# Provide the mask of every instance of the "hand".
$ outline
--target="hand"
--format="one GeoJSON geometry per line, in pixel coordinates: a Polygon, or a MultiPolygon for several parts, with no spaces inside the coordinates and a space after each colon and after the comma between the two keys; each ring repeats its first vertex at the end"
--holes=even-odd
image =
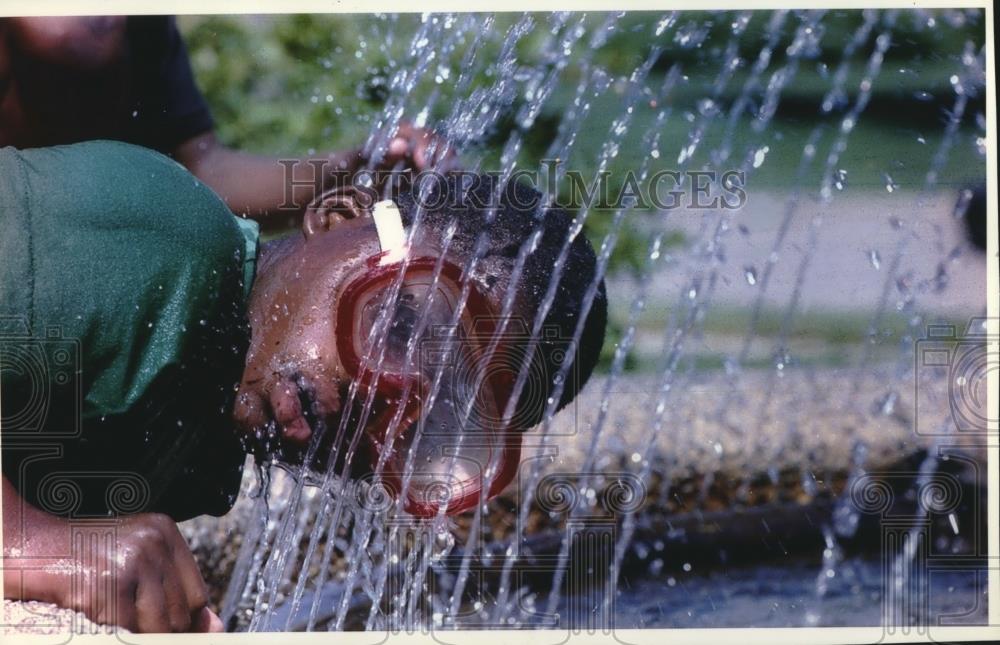
{"type": "Polygon", "coordinates": [[[67,579],[62,586],[59,604],[82,611],[96,622],[117,624],[135,632],[153,632],[224,631],[221,621],[207,606],[207,589],[192,555],[174,522],[166,515],[142,514],[123,519],[117,530],[116,557],[112,560],[106,557],[107,553],[99,554],[76,571],[82,578],[82,594],[73,590],[67,579]],[[94,582],[115,579],[114,597],[93,597],[94,582]]]}
{"type": "Polygon", "coordinates": [[[443,172],[451,169],[457,158],[455,153],[446,140],[427,129],[416,127],[411,123],[404,121],[400,125],[395,135],[390,141],[382,161],[378,169],[390,170],[400,164],[417,172],[433,168],[443,172]]]}
{"type": "Polygon", "coordinates": [[[119,625],[134,632],[223,632],[221,620],[207,607],[207,590],[196,563],[175,523],[167,515],[141,514],[122,519],[113,527],[107,522],[66,521],[30,508],[24,515],[25,538],[14,559],[27,558],[20,575],[5,575],[5,596],[46,601],[81,612],[96,623],[119,625]],[[76,545],[85,545],[85,553],[74,552],[70,543],[74,534],[76,545]],[[113,531],[116,538],[114,551],[105,540],[113,531]],[[14,588],[14,578],[19,580],[18,588],[14,588]]]}

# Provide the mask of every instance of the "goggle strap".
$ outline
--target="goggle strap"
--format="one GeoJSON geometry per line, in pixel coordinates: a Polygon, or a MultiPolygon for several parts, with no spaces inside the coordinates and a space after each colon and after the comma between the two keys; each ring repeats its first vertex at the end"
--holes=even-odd
{"type": "Polygon", "coordinates": [[[374,220],[381,249],[383,254],[382,263],[395,262],[399,260],[405,255],[406,243],[406,234],[402,223],[401,214],[397,205],[391,200],[383,200],[373,204],[372,216],[374,220]]]}

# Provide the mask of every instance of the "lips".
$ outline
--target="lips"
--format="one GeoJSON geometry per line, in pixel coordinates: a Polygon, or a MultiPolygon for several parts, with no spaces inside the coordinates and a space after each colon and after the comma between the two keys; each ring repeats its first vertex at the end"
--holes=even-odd
{"type": "Polygon", "coordinates": [[[298,372],[278,379],[270,389],[268,396],[271,417],[276,423],[284,440],[293,444],[305,446],[312,436],[314,426],[320,421],[330,424],[341,408],[341,393],[336,381],[329,379],[310,379],[298,372]]]}
{"type": "Polygon", "coordinates": [[[271,388],[260,387],[261,381],[246,383],[237,400],[236,418],[247,431],[242,436],[245,450],[259,461],[266,461],[287,467],[296,467],[302,464],[310,454],[308,469],[314,473],[323,474],[333,467],[337,473],[347,472],[349,477],[356,478],[366,474],[373,459],[367,441],[358,441],[349,467],[345,468],[349,446],[359,425],[361,402],[356,400],[346,420],[342,402],[348,399],[349,385],[330,379],[321,387],[314,386],[315,381],[297,373],[275,379],[271,388]],[[343,433],[338,437],[343,421],[347,421],[343,433]],[[251,425],[245,422],[252,418],[256,422],[251,425]],[[259,386],[251,391],[253,385],[259,386]]]}
{"type": "MultiPolygon", "coordinates": [[[[398,404],[376,395],[366,415],[366,397],[360,394],[347,406],[349,386],[331,381],[322,392],[299,373],[275,379],[273,386],[260,396],[253,394],[267,413],[264,421],[247,440],[247,449],[258,458],[300,473],[299,467],[308,459],[306,477],[332,472],[357,481],[370,476],[380,461],[385,461],[378,478],[388,490],[401,494],[411,440],[415,439],[414,426],[420,412],[419,406],[407,406],[400,417],[398,404]],[[385,432],[389,427],[396,428],[392,448],[387,447],[385,432]]],[[[461,513],[473,507],[482,499],[494,496],[513,479],[519,459],[521,433],[507,432],[501,437],[490,436],[488,455],[475,448],[485,440],[466,442],[463,454],[437,451],[441,438],[431,433],[422,438],[423,453],[415,454],[415,468],[408,480],[407,492],[403,501],[405,512],[418,517],[434,517],[445,502],[448,514],[461,513]],[[484,473],[479,471],[486,466],[497,469],[489,481],[489,490],[482,491],[484,473]],[[471,464],[480,469],[462,474],[462,468],[471,464]]],[[[439,427],[432,414],[428,419],[429,427],[439,427]]]]}
{"type": "Polygon", "coordinates": [[[270,393],[269,400],[274,419],[280,427],[283,438],[294,443],[306,444],[313,433],[304,415],[303,398],[309,399],[307,393],[300,389],[299,385],[290,379],[283,379],[273,387],[270,393]]]}

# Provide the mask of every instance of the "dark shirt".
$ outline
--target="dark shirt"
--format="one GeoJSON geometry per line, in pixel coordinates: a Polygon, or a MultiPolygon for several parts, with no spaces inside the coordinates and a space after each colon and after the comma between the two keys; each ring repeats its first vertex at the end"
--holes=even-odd
{"type": "Polygon", "coordinates": [[[213,129],[213,121],[208,107],[194,80],[186,50],[173,17],[165,16],[130,16],[127,20],[127,35],[129,82],[129,100],[122,121],[126,126],[118,139],[166,152],[173,150],[176,146],[193,137],[213,129]]]}
{"type": "Polygon", "coordinates": [[[65,144],[100,139],[123,141],[169,153],[187,140],[214,129],[210,111],[194,80],[186,50],[173,16],[130,16],[125,19],[124,33],[113,57],[99,68],[81,69],[53,62],[23,51],[10,39],[8,70],[0,72],[7,87],[0,87],[0,146],[12,145],[21,149],[65,144]]]}

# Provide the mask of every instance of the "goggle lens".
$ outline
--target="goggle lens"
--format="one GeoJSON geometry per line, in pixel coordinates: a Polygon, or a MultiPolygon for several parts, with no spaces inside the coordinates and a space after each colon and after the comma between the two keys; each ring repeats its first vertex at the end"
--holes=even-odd
{"type": "MultiPolygon", "coordinates": [[[[454,310],[450,294],[438,286],[433,288],[430,278],[408,276],[400,290],[394,306],[393,314],[388,320],[381,364],[381,371],[399,374],[415,374],[419,369],[419,343],[415,346],[408,365],[407,355],[419,326],[422,340],[432,335],[434,331],[450,323],[454,310]],[[428,308],[425,319],[421,321],[424,308],[428,308]]],[[[353,330],[356,345],[363,349],[362,354],[374,357],[377,353],[372,345],[376,340],[372,332],[380,323],[385,309],[391,305],[392,289],[387,287],[367,295],[358,306],[359,314],[355,316],[356,324],[353,330]]]]}
{"type": "MultiPolygon", "coordinates": [[[[363,278],[346,290],[344,305],[349,307],[350,318],[340,320],[349,325],[351,341],[337,333],[342,355],[353,357],[345,363],[366,388],[375,387],[380,394],[377,411],[370,415],[364,429],[372,450],[372,468],[382,458],[384,465],[381,477],[397,493],[405,486],[405,509],[412,514],[428,518],[443,509],[450,515],[466,510],[498,491],[512,479],[520,451],[520,437],[502,431],[498,424],[500,402],[493,382],[486,378],[477,363],[489,338],[476,338],[467,315],[455,328],[454,314],[459,302],[458,275],[435,276],[436,259],[428,257],[414,260],[393,300],[392,282],[398,274],[388,271],[376,278],[363,278]],[[385,330],[383,346],[375,346],[379,328],[385,330]],[[392,453],[383,454],[392,435],[392,453]],[[393,315],[384,319],[390,306],[393,315]]],[[[489,312],[481,295],[469,310],[489,312]]]]}

